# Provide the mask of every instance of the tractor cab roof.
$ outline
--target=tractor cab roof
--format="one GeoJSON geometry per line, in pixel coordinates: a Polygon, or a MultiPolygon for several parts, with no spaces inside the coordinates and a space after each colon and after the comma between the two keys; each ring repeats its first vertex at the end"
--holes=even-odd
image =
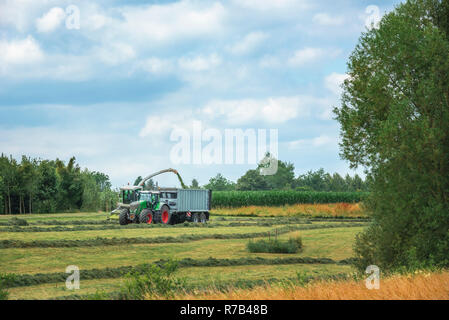
{"type": "Polygon", "coordinates": [[[142,190],[143,188],[139,186],[124,186],[119,189],[121,190],[132,190],[130,191],[142,190]]]}

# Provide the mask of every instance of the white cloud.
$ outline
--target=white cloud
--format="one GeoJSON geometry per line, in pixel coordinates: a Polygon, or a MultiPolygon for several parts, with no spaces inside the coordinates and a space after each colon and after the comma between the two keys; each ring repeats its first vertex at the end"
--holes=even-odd
{"type": "Polygon", "coordinates": [[[207,56],[184,57],[183,57],[178,60],[178,64],[180,68],[190,71],[203,71],[215,68],[221,64],[221,59],[218,55],[214,53],[207,56]]]}
{"type": "Polygon", "coordinates": [[[233,54],[237,55],[241,55],[249,53],[253,50],[265,40],[269,36],[265,33],[261,32],[253,32],[248,34],[243,38],[239,41],[233,45],[228,47],[228,50],[233,54]]]}
{"type": "Polygon", "coordinates": [[[298,50],[295,52],[293,56],[288,59],[288,61],[289,65],[294,66],[302,66],[315,61],[319,59],[324,56],[325,52],[323,49],[317,48],[303,48],[305,49],[298,50]]]}
{"type": "Polygon", "coordinates": [[[345,21],[344,17],[340,16],[332,16],[326,13],[318,13],[313,17],[313,21],[318,24],[325,26],[341,26],[345,21]]]}
{"type": "Polygon", "coordinates": [[[117,42],[113,42],[113,43],[105,45],[96,49],[95,53],[100,61],[110,65],[116,65],[127,61],[135,58],[136,54],[134,48],[130,45],[125,43],[117,42]]]}
{"type": "Polygon", "coordinates": [[[2,0],[0,3],[0,26],[10,26],[14,28],[20,32],[26,32],[30,25],[34,23],[34,19],[39,13],[38,12],[43,4],[39,1],[33,0],[2,0]]]}
{"type": "Polygon", "coordinates": [[[309,1],[305,0],[233,0],[234,3],[239,6],[259,10],[270,10],[289,9],[293,8],[302,9],[307,9],[310,5],[309,1]]]}
{"type": "Polygon", "coordinates": [[[180,129],[191,130],[193,125],[193,120],[201,120],[193,118],[193,113],[190,111],[181,111],[175,112],[165,112],[161,115],[151,115],[147,117],[145,124],[140,131],[138,135],[142,138],[147,137],[156,137],[160,140],[159,138],[167,134],[171,131],[176,129],[180,129]]]}
{"type": "Polygon", "coordinates": [[[183,0],[182,1],[163,5],[151,5],[144,7],[124,7],[120,9],[125,22],[117,21],[115,24],[116,32],[125,34],[129,37],[136,38],[147,43],[152,41],[161,42],[167,42],[178,39],[182,39],[216,35],[222,28],[222,24],[227,11],[221,3],[217,2],[205,5],[200,5],[197,1],[183,0]]]}
{"type": "Polygon", "coordinates": [[[308,115],[308,110],[301,102],[300,97],[277,97],[275,98],[262,99],[222,100],[216,100],[209,102],[206,106],[202,108],[202,113],[210,118],[225,118],[227,123],[233,125],[238,125],[252,123],[259,121],[275,124],[283,123],[296,118],[300,115],[308,115]]]}
{"type": "Polygon", "coordinates": [[[259,61],[259,66],[263,68],[277,68],[282,66],[282,62],[280,60],[277,56],[268,55],[264,55],[259,61]]]}
{"type": "Polygon", "coordinates": [[[303,49],[297,50],[287,61],[288,65],[295,67],[301,67],[306,65],[312,63],[319,61],[325,58],[335,58],[342,53],[342,49],[332,49],[312,48],[308,47],[303,49]]]}
{"type": "Polygon", "coordinates": [[[346,74],[332,73],[325,78],[325,87],[329,90],[336,95],[340,96],[342,91],[342,90],[341,86],[346,79],[350,76],[346,74]]]}
{"type": "Polygon", "coordinates": [[[17,128],[0,130],[0,149],[9,154],[20,156],[25,153],[32,156],[40,156],[46,158],[53,157],[68,158],[74,155],[81,156],[98,156],[107,151],[111,152],[116,148],[120,148],[120,138],[117,134],[112,134],[96,132],[89,132],[85,130],[74,129],[46,127],[21,127],[17,128]],[[95,135],[95,139],[91,138],[95,135]]]}
{"type": "Polygon", "coordinates": [[[66,15],[63,9],[59,7],[53,7],[46,13],[41,17],[36,20],[36,26],[38,31],[41,32],[49,32],[53,31],[60,26],[66,15]]]}
{"type": "Polygon", "coordinates": [[[293,150],[306,149],[316,148],[333,147],[338,146],[338,139],[337,137],[333,137],[326,135],[321,135],[319,136],[314,138],[308,139],[301,139],[289,142],[288,145],[289,149],[293,150]]]}
{"type": "Polygon", "coordinates": [[[32,36],[28,36],[28,37],[22,40],[4,41],[0,40],[0,63],[3,67],[7,67],[8,64],[28,64],[37,62],[41,60],[44,56],[41,50],[39,45],[36,41],[32,36]]]}
{"type": "Polygon", "coordinates": [[[168,59],[163,59],[155,57],[151,57],[137,62],[134,68],[134,71],[138,70],[142,70],[149,73],[158,74],[165,74],[173,72],[174,68],[174,65],[172,61],[168,59]]]}

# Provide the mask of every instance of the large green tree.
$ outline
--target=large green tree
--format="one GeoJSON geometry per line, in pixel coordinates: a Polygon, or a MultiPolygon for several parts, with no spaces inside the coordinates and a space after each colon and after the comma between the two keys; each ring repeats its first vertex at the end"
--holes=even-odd
{"type": "Polygon", "coordinates": [[[358,268],[363,269],[372,263],[389,270],[405,266],[418,267],[429,265],[449,266],[449,36],[448,24],[449,8],[448,1],[426,0],[411,0],[400,5],[393,11],[382,18],[379,27],[363,33],[348,63],[348,77],[343,86],[342,105],[335,109],[336,117],[341,124],[342,156],[350,162],[352,167],[364,166],[371,181],[371,194],[367,206],[373,218],[373,224],[358,237],[355,249],[358,268]]]}
{"type": "Polygon", "coordinates": [[[235,183],[225,178],[222,174],[218,173],[215,177],[211,178],[210,177],[209,183],[204,186],[204,188],[209,189],[216,191],[230,191],[235,189],[235,183]]]}

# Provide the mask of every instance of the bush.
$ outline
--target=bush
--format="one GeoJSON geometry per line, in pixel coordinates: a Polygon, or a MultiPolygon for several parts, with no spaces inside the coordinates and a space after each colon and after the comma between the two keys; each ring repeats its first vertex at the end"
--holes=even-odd
{"type": "Polygon", "coordinates": [[[185,287],[185,280],[174,277],[174,274],[178,267],[178,263],[173,261],[169,261],[161,266],[155,265],[149,265],[138,271],[133,271],[127,274],[124,285],[121,291],[120,298],[128,300],[159,299],[169,299],[174,297],[175,291],[185,287]]]}
{"type": "Polygon", "coordinates": [[[290,254],[297,253],[302,247],[302,241],[301,237],[297,236],[286,241],[277,239],[259,240],[256,241],[250,240],[247,245],[248,250],[253,253],[277,253],[290,254]]]}
{"type": "Polygon", "coordinates": [[[8,300],[9,294],[9,293],[6,289],[8,282],[7,284],[7,280],[11,278],[9,275],[5,274],[0,274],[0,300],[8,300]]]}

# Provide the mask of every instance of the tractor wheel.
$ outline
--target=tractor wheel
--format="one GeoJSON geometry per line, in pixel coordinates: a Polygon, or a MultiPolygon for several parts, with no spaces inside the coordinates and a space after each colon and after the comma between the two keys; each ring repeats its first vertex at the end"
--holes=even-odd
{"type": "Polygon", "coordinates": [[[128,219],[128,210],[126,209],[122,209],[124,210],[121,210],[119,217],[119,221],[120,225],[126,225],[130,223],[130,221],[128,219]]]}
{"type": "Polygon", "coordinates": [[[170,216],[169,207],[167,205],[163,205],[161,209],[161,222],[164,224],[169,224],[170,220],[170,216]]]}
{"type": "Polygon", "coordinates": [[[203,224],[207,223],[207,218],[205,213],[203,212],[202,212],[199,217],[200,222],[203,224]]]}
{"type": "Polygon", "coordinates": [[[194,213],[192,219],[192,220],[194,223],[198,223],[200,221],[199,216],[199,214],[198,213],[194,213]]]}
{"type": "Polygon", "coordinates": [[[139,219],[140,223],[149,224],[153,223],[153,214],[151,210],[145,209],[140,214],[139,219]]]}
{"type": "Polygon", "coordinates": [[[155,211],[153,217],[153,223],[156,224],[161,223],[161,212],[159,211],[155,211]]]}

